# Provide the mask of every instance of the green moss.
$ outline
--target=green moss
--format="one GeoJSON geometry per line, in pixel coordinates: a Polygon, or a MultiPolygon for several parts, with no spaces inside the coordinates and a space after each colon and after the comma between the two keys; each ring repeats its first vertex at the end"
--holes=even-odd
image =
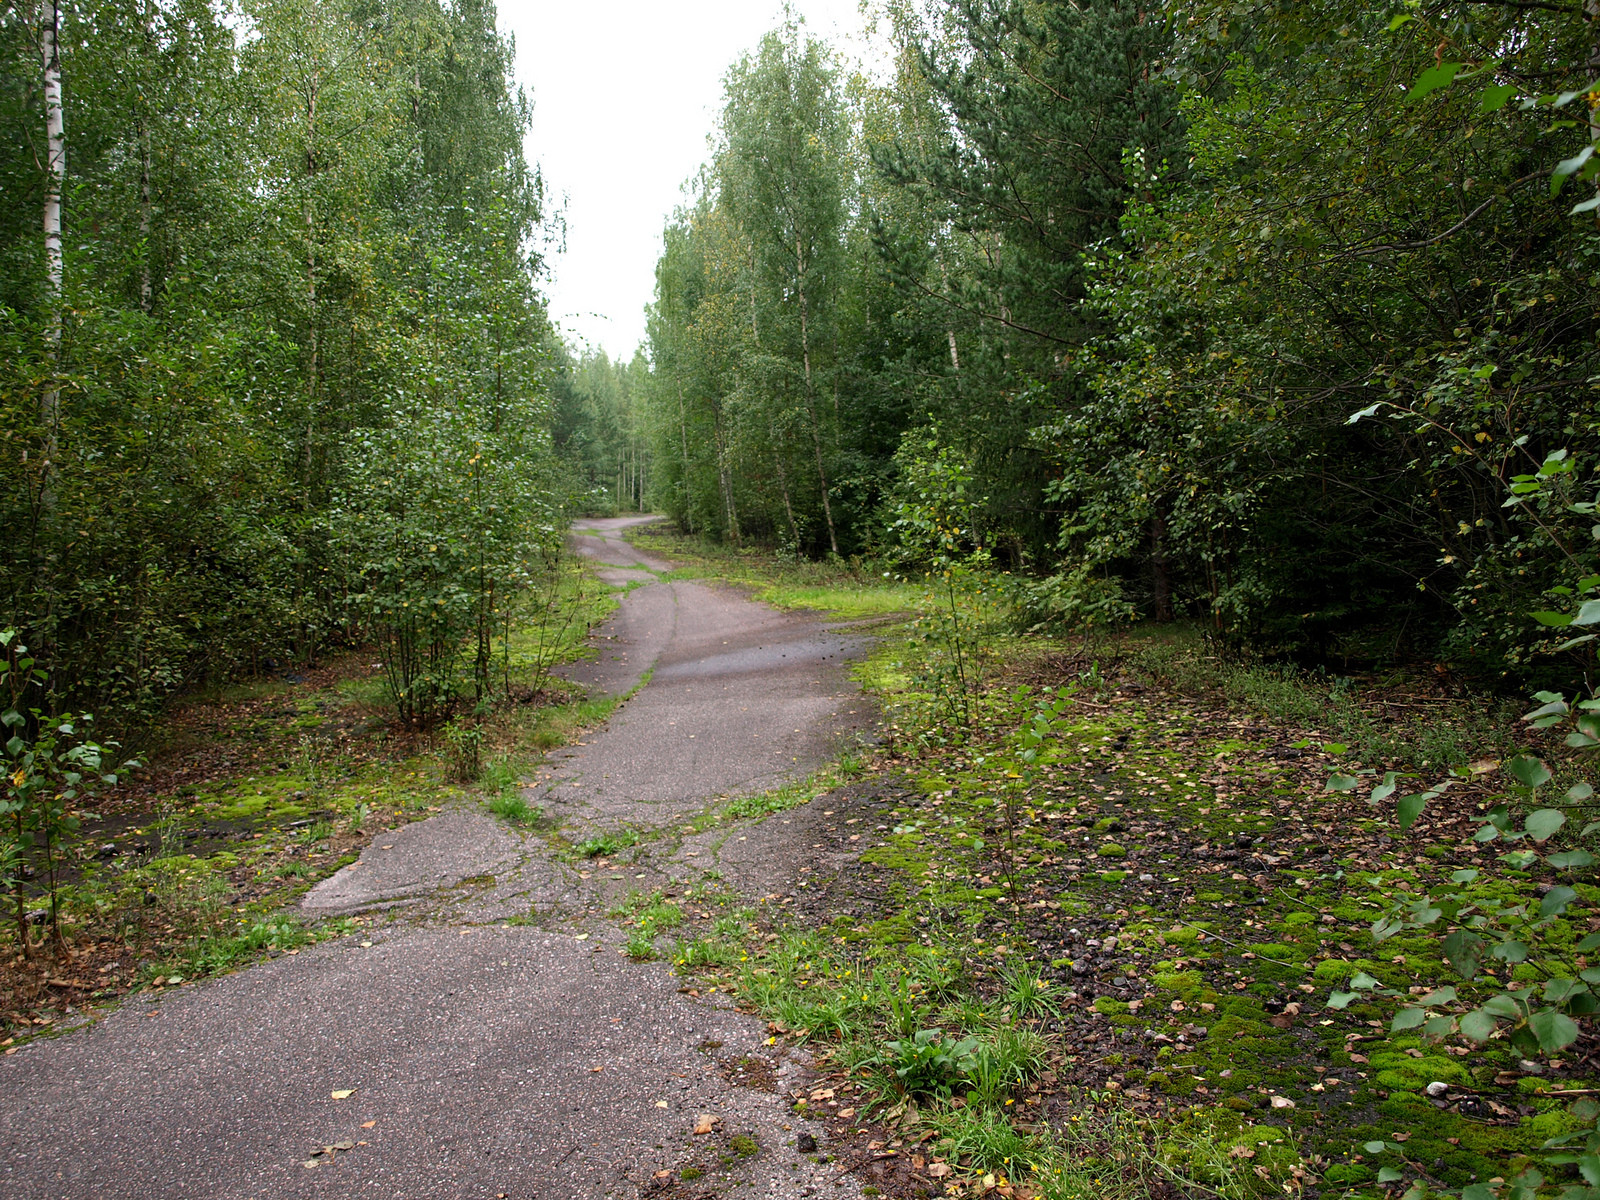
{"type": "Polygon", "coordinates": [[[1095,999],[1092,1007],[1095,1011],[1104,1015],[1125,1014],[1129,1012],[1129,1002],[1102,996],[1095,999]]]}
{"type": "Polygon", "coordinates": [[[1096,852],[1099,857],[1106,858],[1123,858],[1127,856],[1127,849],[1116,842],[1107,842],[1100,846],[1096,852]]]}

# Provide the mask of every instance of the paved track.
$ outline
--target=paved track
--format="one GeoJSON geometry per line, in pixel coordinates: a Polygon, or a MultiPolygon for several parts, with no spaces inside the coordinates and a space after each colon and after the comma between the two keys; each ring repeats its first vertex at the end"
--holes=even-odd
{"type": "MultiPolygon", "coordinates": [[[[706,1158],[707,1143],[750,1134],[762,1153],[696,1185],[696,1195],[858,1196],[858,1187],[793,1150],[800,1123],[781,1097],[806,1069],[766,1043],[764,1026],[728,1008],[683,996],[665,966],[632,964],[619,951],[620,935],[595,918],[609,895],[693,875],[703,841],[663,839],[635,863],[578,866],[553,860],[542,842],[463,809],[387,835],[305,898],[308,911],[389,913],[370,931],[159,998],[132,1000],[94,1026],[0,1059],[0,1196],[21,1198],[288,1197],[636,1197],[658,1187],[657,1173],[706,1158]],[[750,1055],[771,1059],[777,1093],[730,1085],[718,1068],[750,1055]],[[691,1128],[701,1112],[719,1117],[717,1132],[696,1139],[691,1128]],[[356,1144],[310,1168],[312,1150],[345,1142],[356,1144]]],[[[604,727],[558,757],[529,791],[575,840],[593,829],[668,829],[722,796],[756,791],[816,766],[866,721],[866,708],[844,672],[850,643],[813,619],[778,613],[710,584],[658,580],[670,565],[637,553],[618,536],[630,520],[580,522],[574,541],[605,582],[628,590],[617,615],[598,635],[599,657],[571,672],[597,694],[622,695],[651,679],[604,727]]],[[[787,815],[752,837],[785,871],[804,853],[787,815]]]]}

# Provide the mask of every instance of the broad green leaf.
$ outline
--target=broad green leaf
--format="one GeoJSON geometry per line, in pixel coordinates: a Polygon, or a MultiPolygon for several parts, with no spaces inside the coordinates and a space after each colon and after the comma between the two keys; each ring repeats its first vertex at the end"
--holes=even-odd
{"type": "Polygon", "coordinates": [[[1353,777],[1335,773],[1330,777],[1326,786],[1327,790],[1335,792],[1349,792],[1354,790],[1358,784],[1358,780],[1353,777]]]}
{"type": "Polygon", "coordinates": [[[1548,782],[1552,776],[1548,768],[1539,758],[1529,755],[1519,755],[1509,760],[1505,765],[1510,774],[1519,782],[1528,788],[1536,788],[1548,782]]]}
{"type": "Polygon", "coordinates": [[[1485,946],[1484,938],[1470,931],[1457,929],[1443,939],[1442,946],[1445,956],[1455,970],[1465,978],[1471,979],[1477,974],[1485,946]]]}
{"type": "Polygon", "coordinates": [[[1572,624],[1585,626],[1600,623],[1600,600],[1588,600],[1581,605],[1578,612],[1573,618],[1572,624]]]}
{"type": "Polygon", "coordinates": [[[1574,619],[1572,615],[1551,611],[1536,611],[1529,614],[1541,624],[1550,627],[1566,627],[1572,624],[1574,619]]]}
{"type": "Polygon", "coordinates": [[[1353,992],[1332,991],[1328,999],[1327,1007],[1338,1010],[1343,1010],[1360,997],[1359,993],[1353,992]]]}
{"type": "Polygon", "coordinates": [[[1462,69],[1462,64],[1458,62],[1449,62],[1429,68],[1422,73],[1404,98],[1406,102],[1413,102],[1422,98],[1441,88],[1448,86],[1462,69]]]}
{"type": "Polygon", "coordinates": [[[1480,112],[1487,113],[1497,111],[1505,106],[1516,93],[1517,89],[1515,85],[1491,85],[1480,93],[1479,102],[1480,112]]]}
{"type": "Polygon", "coordinates": [[[1537,1040],[1541,1050],[1550,1053],[1561,1050],[1576,1041],[1579,1033],[1578,1027],[1569,1017],[1555,1009],[1544,1009],[1532,1015],[1529,1021],[1529,1026],[1537,1040]]]}
{"type": "Polygon", "coordinates": [[[1497,1026],[1497,1020],[1493,1015],[1482,1009],[1477,1009],[1463,1016],[1460,1021],[1460,1030],[1462,1035],[1475,1042],[1481,1043],[1487,1041],[1497,1026]]]}
{"type": "Polygon", "coordinates": [[[1379,985],[1377,980],[1365,972],[1357,972],[1351,981],[1351,986],[1358,989],[1369,990],[1378,987],[1379,985]]]}
{"type": "Polygon", "coordinates": [[[1381,802],[1389,797],[1396,790],[1398,773],[1390,771],[1386,773],[1382,781],[1372,789],[1370,800],[1375,803],[1381,802]]]}
{"type": "Polygon", "coordinates": [[[1542,918],[1562,913],[1578,897],[1574,889],[1563,885],[1559,885],[1550,889],[1541,901],[1539,911],[1542,918]]]}
{"type": "Polygon", "coordinates": [[[1423,1006],[1432,1006],[1451,1003],[1457,999],[1457,991],[1455,987],[1447,985],[1423,996],[1416,1002],[1423,1006]]]}
{"type": "Polygon", "coordinates": [[[1559,194],[1567,178],[1581,170],[1594,153],[1595,146],[1591,144],[1582,148],[1577,155],[1560,161],[1553,170],[1551,182],[1551,196],[1559,194]]]}
{"type": "Polygon", "coordinates": [[[1530,953],[1529,948],[1524,942],[1514,938],[1509,938],[1493,946],[1490,952],[1491,956],[1501,961],[1515,963],[1525,962],[1530,953]]]}
{"type": "Polygon", "coordinates": [[[1397,806],[1397,819],[1401,829],[1409,829],[1416,821],[1423,811],[1427,798],[1426,794],[1406,795],[1400,799],[1397,806]]]}
{"type": "Polygon", "coordinates": [[[1546,861],[1549,865],[1558,869],[1568,869],[1593,865],[1596,861],[1595,857],[1588,852],[1579,850],[1556,853],[1547,856],[1546,861]]]}
{"type": "Polygon", "coordinates": [[[1558,831],[1566,822],[1566,815],[1558,809],[1545,808],[1536,810],[1528,815],[1525,824],[1525,829],[1529,837],[1538,842],[1546,841],[1558,831]]]}
{"type": "Polygon", "coordinates": [[[1399,1169],[1392,1167],[1384,1167],[1380,1169],[1377,1178],[1377,1182],[1381,1184],[1403,1181],[1404,1173],[1399,1169]]]}
{"type": "Polygon", "coordinates": [[[1391,1032],[1414,1028],[1421,1025],[1426,1019],[1428,1015],[1424,1009],[1412,1007],[1403,1009],[1396,1013],[1391,1024],[1391,1032]]]}
{"type": "Polygon", "coordinates": [[[1383,1141],[1370,1141],[1363,1144],[1363,1149],[1365,1153],[1373,1155],[1383,1153],[1387,1147],[1383,1141]]]}

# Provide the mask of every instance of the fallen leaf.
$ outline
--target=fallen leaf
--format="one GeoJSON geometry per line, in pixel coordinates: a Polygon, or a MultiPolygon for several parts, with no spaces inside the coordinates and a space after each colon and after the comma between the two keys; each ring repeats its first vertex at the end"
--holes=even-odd
{"type": "Polygon", "coordinates": [[[658,1101],[654,1104],[658,1108],[665,1108],[669,1107],[668,1102],[664,1100],[658,1101]]]}
{"type": "Polygon", "coordinates": [[[697,1117],[693,1132],[695,1136],[712,1133],[717,1122],[717,1118],[709,1114],[701,1114],[697,1117]]]}
{"type": "Polygon", "coordinates": [[[335,1100],[340,1100],[345,1099],[353,1095],[356,1089],[347,1089],[335,1090],[331,1092],[331,1098],[335,1100]]]}
{"type": "Polygon", "coordinates": [[[355,1143],[352,1141],[343,1141],[332,1144],[331,1149],[341,1151],[348,1151],[353,1150],[355,1143]]]}
{"type": "Polygon", "coordinates": [[[361,1124],[361,1128],[368,1129],[374,1128],[376,1124],[376,1120],[372,1120],[361,1124]]]}
{"type": "Polygon", "coordinates": [[[933,1178],[944,1178],[950,1176],[953,1172],[953,1168],[947,1163],[941,1162],[937,1162],[927,1166],[926,1173],[933,1178]]]}
{"type": "Polygon", "coordinates": [[[590,1073],[599,1073],[604,1070],[603,1066],[596,1066],[590,1068],[590,1073]]]}
{"type": "Polygon", "coordinates": [[[1271,1106],[1276,1109],[1291,1109],[1296,1107],[1295,1102],[1291,1099],[1281,1096],[1273,1096],[1270,1098],[1271,1106]]]}

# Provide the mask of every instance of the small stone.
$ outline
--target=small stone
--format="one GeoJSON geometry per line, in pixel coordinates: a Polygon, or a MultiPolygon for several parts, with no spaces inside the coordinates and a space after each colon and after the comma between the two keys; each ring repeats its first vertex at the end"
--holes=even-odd
{"type": "Polygon", "coordinates": [[[1427,1085],[1425,1090],[1427,1095],[1432,1098],[1437,1098],[1442,1096],[1449,1091],[1449,1084],[1439,1081],[1434,1081],[1427,1085]]]}
{"type": "Polygon", "coordinates": [[[802,1132],[797,1136],[796,1147],[798,1152],[808,1154],[816,1152],[817,1144],[815,1137],[809,1133],[802,1132]]]}

